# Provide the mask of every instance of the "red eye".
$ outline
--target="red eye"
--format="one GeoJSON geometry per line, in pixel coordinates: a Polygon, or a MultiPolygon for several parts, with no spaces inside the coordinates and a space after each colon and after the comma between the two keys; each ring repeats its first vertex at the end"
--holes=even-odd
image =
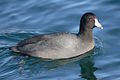
{"type": "Polygon", "coordinates": [[[90,19],[90,22],[92,22],[92,19],[90,19]]]}

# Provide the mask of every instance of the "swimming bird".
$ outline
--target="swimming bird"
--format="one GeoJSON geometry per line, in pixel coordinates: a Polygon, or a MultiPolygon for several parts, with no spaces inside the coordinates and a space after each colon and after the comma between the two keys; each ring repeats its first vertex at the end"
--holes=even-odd
{"type": "Polygon", "coordinates": [[[80,24],[80,28],[78,33],[76,34],[75,34],[68,32],[57,32],[48,34],[44,34],[36,36],[29,38],[26,39],[17,44],[16,46],[10,47],[10,51],[11,50],[15,52],[20,52],[20,53],[35,57],[41,58],[54,59],[58,59],[71,58],[77,56],[78,56],[87,52],[93,49],[95,45],[94,39],[93,38],[93,34],[92,32],[94,27],[98,27],[102,29],[103,29],[102,25],[99,23],[97,18],[96,15],[90,12],[83,14],[82,18],[81,16],[80,24]]]}

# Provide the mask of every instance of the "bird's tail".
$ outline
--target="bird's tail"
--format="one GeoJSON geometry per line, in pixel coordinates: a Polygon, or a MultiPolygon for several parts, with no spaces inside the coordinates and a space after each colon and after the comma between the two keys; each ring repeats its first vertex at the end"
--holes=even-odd
{"type": "Polygon", "coordinates": [[[20,52],[17,48],[16,46],[12,46],[14,47],[10,47],[9,49],[15,52],[20,52]]]}

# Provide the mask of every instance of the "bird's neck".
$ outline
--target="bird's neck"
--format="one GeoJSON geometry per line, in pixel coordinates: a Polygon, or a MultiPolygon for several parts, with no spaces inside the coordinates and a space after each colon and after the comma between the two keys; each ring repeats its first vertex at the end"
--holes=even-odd
{"type": "Polygon", "coordinates": [[[86,26],[81,25],[78,35],[78,37],[79,37],[84,41],[94,41],[92,31],[94,29],[88,29],[89,27],[89,25],[84,25],[86,26]]]}

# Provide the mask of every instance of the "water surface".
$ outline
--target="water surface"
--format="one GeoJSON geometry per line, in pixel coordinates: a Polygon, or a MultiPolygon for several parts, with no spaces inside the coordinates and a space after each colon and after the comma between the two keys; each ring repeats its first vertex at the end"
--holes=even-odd
{"type": "Polygon", "coordinates": [[[120,80],[120,48],[120,43],[119,39],[120,33],[120,5],[120,1],[118,0],[98,0],[100,1],[92,0],[76,0],[72,1],[66,0],[32,0],[1,0],[0,3],[0,80],[98,80],[120,80]],[[81,16],[86,12],[92,12],[96,14],[101,24],[103,25],[104,29],[102,30],[95,28],[93,32],[96,45],[94,51],[90,53],[92,54],[90,55],[85,55],[72,59],[68,60],[46,61],[42,59],[35,58],[31,57],[27,58],[19,54],[11,52],[8,48],[12,46],[25,39],[26,38],[41,34],[56,32],[66,31],[67,32],[77,33],[79,29],[79,24],[81,16]]]}

